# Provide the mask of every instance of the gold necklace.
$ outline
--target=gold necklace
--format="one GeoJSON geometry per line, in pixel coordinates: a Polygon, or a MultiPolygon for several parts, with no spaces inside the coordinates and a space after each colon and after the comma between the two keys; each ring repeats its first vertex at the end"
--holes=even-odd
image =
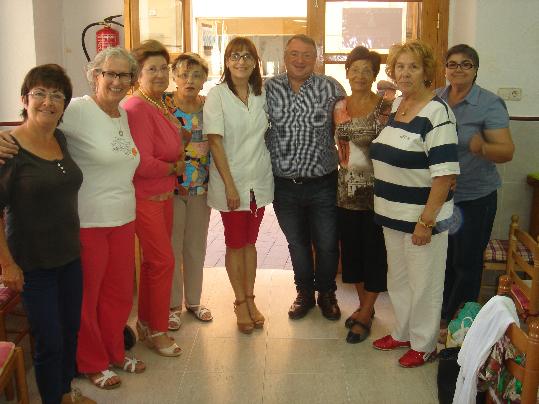
{"type": "Polygon", "coordinates": [[[160,110],[164,115],[168,115],[169,112],[167,107],[166,106],[166,105],[162,99],[159,100],[160,104],[150,97],[143,91],[141,87],[139,87],[139,91],[144,98],[160,110]]]}

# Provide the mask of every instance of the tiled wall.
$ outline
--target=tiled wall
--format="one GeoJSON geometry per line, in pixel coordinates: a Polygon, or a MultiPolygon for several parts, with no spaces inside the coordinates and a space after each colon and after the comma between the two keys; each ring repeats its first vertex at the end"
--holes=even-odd
{"type": "Polygon", "coordinates": [[[534,172],[539,172],[539,122],[511,121],[510,126],[511,132],[515,146],[515,152],[513,160],[507,163],[498,165],[498,169],[502,178],[502,186],[498,194],[498,210],[493,229],[492,238],[507,238],[511,215],[514,214],[519,214],[521,228],[527,231],[529,225],[532,190],[526,181],[527,174],[534,172]]]}

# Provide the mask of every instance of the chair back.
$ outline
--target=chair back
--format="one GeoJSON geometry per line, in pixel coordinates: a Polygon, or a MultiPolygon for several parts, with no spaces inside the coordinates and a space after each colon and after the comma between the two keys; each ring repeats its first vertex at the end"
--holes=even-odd
{"type": "Polygon", "coordinates": [[[518,219],[518,215],[512,215],[509,236],[509,244],[507,255],[506,274],[500,278],[498,294],[508,296],[515,300],[518,312],[523,318],[539,316],[539,242],[535,240],[526,232],[519,229],[518,219]],[[522,257],[517,248],[519,243],[523,245],[531,252],[533,259],[533,263],[530,263],[522,257]],[[521,303],[522,298],[526,299],[527,305],[525,311],[521,303]],[[527,275],[528,280],[523,278],[524,274],[527,275]]]}
{"type": "Polygon", "coordinates": [[[516,363],[513,359],[506,359],[504,363],[509,373],[522,383],[521,404],[536,404],[539,385],[539,318],[533,318],[529,324],[529,329],[527,334],[513,322],[506,331],[506,335],[518,351],[526,355],[524,366],[516,363]]]}

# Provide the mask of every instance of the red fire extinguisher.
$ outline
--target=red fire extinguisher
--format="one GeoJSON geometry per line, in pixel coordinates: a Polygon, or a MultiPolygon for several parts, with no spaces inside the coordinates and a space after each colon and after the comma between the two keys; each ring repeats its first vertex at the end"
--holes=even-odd
{"type": "Polygon", "coordinates": [[[97,31],[96,36],[96,52],[98,53],[103,50],[110,47],[114,47],[118,46],[120,42],[119,37],[119,32],[107,25],[105,27],[97,31]]]}
{"type": "Polygon", "coordinates": [[[85,55],[88,61],[90,61],[90,57],[86,49],[85,42],[85,35],[88,29],[94,26],[104,26],[103,28],[96,32],[96,52],[98,53],[104,49],[111,47],[119,46],[120,44],[119,32],[111,28],[111,24],[115,24],[123,27],[123,24],[117,22],[113,20],[114,18],[121,17],[121,15],[106,17],[103,21],[92,23],[85,27],[82,33],[82,47],[85,55]]]}

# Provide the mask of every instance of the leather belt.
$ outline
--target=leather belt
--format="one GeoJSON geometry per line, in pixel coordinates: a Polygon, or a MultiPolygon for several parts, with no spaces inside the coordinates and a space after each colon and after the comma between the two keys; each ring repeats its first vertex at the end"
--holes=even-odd
{"type": "Polygon", "coordinates": [[[297,177],[295,178],[279,177],[277,175],[276,179],[287,181],[291,182],[298,185],[310,183],[323,180],[335,174],[337,170],[335,170],[331,172],[322,176],[314,177],[297,177]]]}

